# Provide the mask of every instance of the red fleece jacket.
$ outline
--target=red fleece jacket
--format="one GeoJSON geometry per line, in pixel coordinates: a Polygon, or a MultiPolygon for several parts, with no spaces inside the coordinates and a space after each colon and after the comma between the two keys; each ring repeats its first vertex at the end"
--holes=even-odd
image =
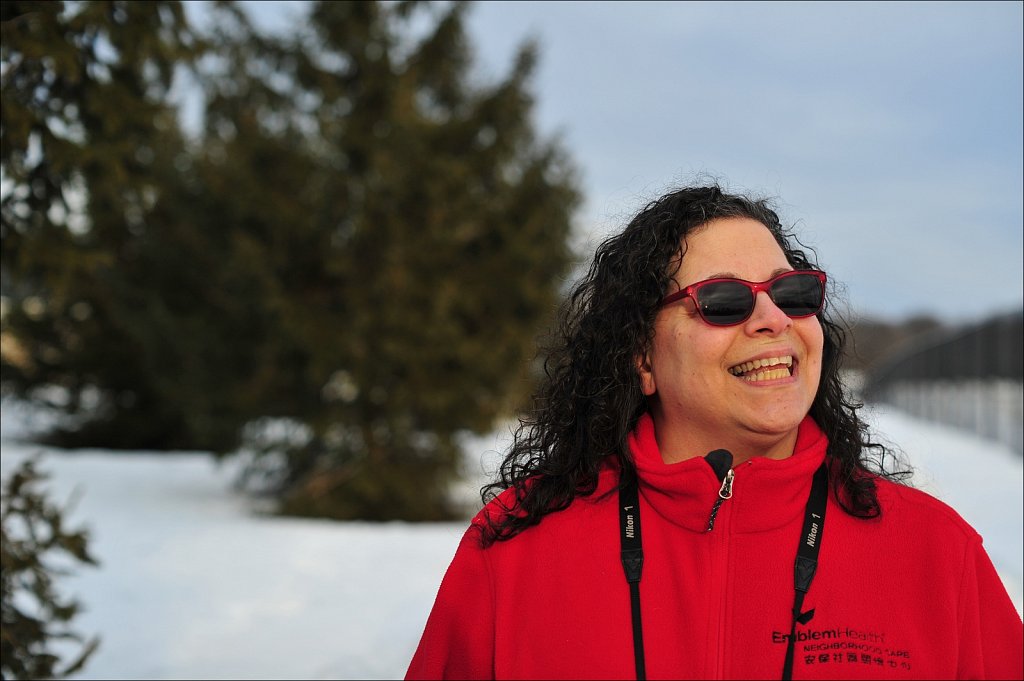
{"type": "MultiPolygon", "coordinates": [[[[754,458],[736,467],[732,498],[721,504],[712,532],[705,529],[721,483],[701,457],[669,465],[661,459],[650,418],[644,416],[630,440],[640,477],[641,527],[645,559],[640,589],[647,676],[652,679],[780,679],[792,609],[794,560],[811,479],[826,453],[827,438],[810,418],[803,421],[792,457],[781,460],[754,458]]],[[[983,547],[980,536],[948,506],[920,491],[879,480],[880,519],[855,519],[840,509],[830,494],[817,572],[803,606],[814,618],[798,627],[793,679],[920,679],[1023,678],[1022,624],[983,547]]],[[[407,675],[408,679],[635,679],[629,593],[621,563],[615,465],[608,465],[600,475],[598,490],[512,539],[480,548],[477,515],[446,574],[407,675]]]]}

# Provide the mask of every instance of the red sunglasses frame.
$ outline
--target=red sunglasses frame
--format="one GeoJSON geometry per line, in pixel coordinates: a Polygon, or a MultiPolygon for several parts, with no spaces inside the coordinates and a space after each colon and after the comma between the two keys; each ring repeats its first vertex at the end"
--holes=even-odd
{"type": "Polygon", "coordinates": [[[795,275],[811,275],[818,279],[822,292],[822,303],[814,312],[803,315],[787,315],[794,319],[810,317],[819,313],[824,305],[826,290],[827,276],[825,272],[814,270],[791,270],[779,274],[766,281],[754,282],[737,278],[722,277],[703,280],[685,287],[663,298],[658,309],[688,296],[694,299],[696,309],[702,320],[706,323],[713,326],[732,326],[740,324],[748,320],[753,313],[756,303],[757,294],[762,291],[766,292],[775,305],[775,301],[771,294],[771,287],[781,279],[787,278],[795,275]],[[729,282],[742,284],[752,292],[752,305],[743,318],[737,321],[723,324],[718,322],[710,321],[706,318],[700,304],[699,295],[700,289],[706,285],[721,282],[729,282]]]}

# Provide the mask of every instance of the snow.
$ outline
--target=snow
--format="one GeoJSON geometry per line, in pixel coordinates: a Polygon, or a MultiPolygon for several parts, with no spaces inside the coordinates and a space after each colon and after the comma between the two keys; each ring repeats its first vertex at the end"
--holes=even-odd
{"type": "MultiPolygon", "coordinates": [[[[70,453],[25,443],[24,435],[43,424],[38,414],[15,403],[4,403],[1,436],[3,477],[23,459],[39,451],[53,502],[72,502],[67,527],[87,526],[99,568],[82,567],[57,583],[62,593],[80,599],[85,609],[72,623],[76,632],[101,636],[101,645],[78,678],[96,679],[240,679],[401,678],[405,673],[442,577],[465,528],[465,522],[428,524],[339,522],[277,518],[257,513],[252,502],[233,489],[234,464],[219,464],[204,453],[153,454],[95,450],[70,453]]],[[[877,433],[900,447],[919,470],[914,484],[944,499],[979,531],[1017,607],[1021,609],[1024,465],[1021,458],[1006,447],[945,426],[922,422],[881,407],[867,413],[877,433]]],[[[481,459],[461,494],[469,499],[508,437],[471,439],[481,459]]]]}

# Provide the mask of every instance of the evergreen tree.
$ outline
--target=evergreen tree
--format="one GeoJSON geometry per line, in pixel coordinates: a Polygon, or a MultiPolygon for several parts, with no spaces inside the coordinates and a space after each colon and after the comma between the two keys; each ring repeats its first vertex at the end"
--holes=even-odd
{"type": "Polygon", "coordinates": [[[235,237],[273,266],[275,289],[269,292],[278,328],[262,380],[278,394],[302,396],[276,412],[302,424],[266,446],[274,453],[286,449],[285,465],[272,470],[272,482],[286,512],[337,517],[438,519],[451,515],[446,488],[457,462],[456,434],[463,429],[486,432],[499,416],[510,414],[530,391],[529,361],[536,337],[553,310],[570,258],[566,240],[577,195],[565,154],[555,142],[538,143],[532,129],[528,81],[536,60],[533,45],[522,48],[509,75],[497,84],[475,86],[469,82],[470,51],[463,27],[466,5],[458,3],[440,9],[416,3],[324,2],[312,6],[311,33],[291,41],[231,40],[232,35],[252,35],[238,12],[211,43],[222,46],[222,74],[208,74],[209,102],[203,148],[214,179],[240,199],[262,186],[258,199],[220,204],[237,212],[217,220],[238,226],[235,237]],[[435,18],[420,40],[410,38],[410,26],[417,11],[435,18]]]}
{"type": "Polygon", "coordinates": [[[308,31],[282,38],[260,35],[233,2],[214,5],[210,34],[198,42],[189,34],[180,45],[202,44],[205,56],[196,72],[207,98],[202,133],[194,145],[185,144],[173,120],[154,117],[148,129],[148,199],[130,216],[100,210],[89,187],[87,242],[98,232],[122,234],[124,241],[104,240],[92,252],[74,243],[75,258],[95,254],[105,276],[84,277],[77,290],[99,290],[86,315],[54,304],[48,276],[32,279],[45,284],[45,314],[35,320],[23,304],[13,306],[3,325],[31,358],[16,366],[15,385],[99,388],[102,407],[76,435],[94,444],[231,450],[243,442],[267,454],[253,466],[288,513],[336,517],[438,519],[452,515],[447,490],[457,464],[459,431],[485,432],[519,406],[530,391],[529,365],[535,339],[552,312],[571,257],[567,243],[577,195],[570,165],[558,142],[537,140],[532,128],[529,80],[536,60],[534,46],[523,46],[508,76],[493,84],[470,83],[471,54],[463,26],[465,4],[323,2],[312,5],[308,31]],[[71,350],[58,338],[51,344],[61,352],[40,371],[39,339],[62,324],[75,329],[92,325],[97,333],[71,350]]]}
{"type": "Polygon", "coordinates": [[[68,570],[59,567],[69,556],[76,562],[92,565],[98,564],[88,551],[88,536],[83,530],[71,531],[64,528],[64,512],[49,501],[44,491],[38,488],[48,477],[37,470],[37,460],[27,459],[4,480],[0,506],[0,642],[0,678],[27,679],[64,678],[80,670],[99,643],[98,637],[86,641],[68,627],[80,608],[79,602],[62,598],[57,591],[55,581],[68,570]],[[61,654],[55,645],[69,640],[82,644],[82,648],[72,660],[62,665],[61,654]]]}
{"type": "Polygon", "coordinates": [[[176,65],[186,63],[196,49],[179,2],[7,2],[2,4],[2,97],[0,125],[4,182],[0,206],[4,299],[2,325],[4,387],[43,401],[55,400],[77,427],[54,434],[59,443],[162,447],[188,444],[185,420],[163,384],[176,369],[161,351],[174,337],[166,332],[165,295],[176,290],[180,277],[161,287],[151,263],[168,263],[152,243],[166,225],[153,224],[152,214],[161,192],[160,179],[182,151],[174,109],[166,103],[176,65]]]}

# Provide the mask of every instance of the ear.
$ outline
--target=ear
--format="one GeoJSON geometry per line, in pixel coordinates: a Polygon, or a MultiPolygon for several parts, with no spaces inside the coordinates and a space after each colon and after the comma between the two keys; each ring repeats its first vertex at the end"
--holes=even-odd
{"type": "Polygon", "coordinates": [[[649,353],[636,356],[636,364],[643,394],[648,397],[656,393],[656,386],[653,369],[650,360],[649,353]]]}

